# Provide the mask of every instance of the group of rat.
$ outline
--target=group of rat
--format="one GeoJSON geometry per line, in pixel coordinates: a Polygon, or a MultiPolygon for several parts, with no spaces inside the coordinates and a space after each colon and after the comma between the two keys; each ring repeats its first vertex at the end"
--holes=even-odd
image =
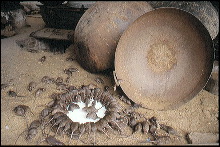
{"type": "MultiPolygon", "coordinates": [[[[80,140],[81,136],[86,133],[90,134],[92,131],[94,134],[92,144],[96,144],[95,137],[96,132],[104,133],[109,139],[108,130],[117,131],[121,137],[127,137],[137,132],[141,132],[145,134],[150,134],[151,138],[139,143],[165,144],[171,140],[170,135],[176,135],[177,137],[177,132],[171,127],[164,124],[160,124],[155,116],[148,119],[143,115],[135,111],[135,105],[131,105],[132,101],[131,101],[125,96],[119,96],[119,99],[128,104],[130,106],[128,108],[124,108],[120,106],[114,97],[110,94],[109,90],[109,86],[104,86],[104,90],[102,90],[94,85],[95,84],[83,85],[78,88],[72,85],[68,84],[73,72],[80,72],[77,68],[70,67],[72,68],[64,69],[64,73],[67,74],[67,78],[63,79],[62,77],[52,78],[45,75],[41,80],[41,82],[47,84],[56,84],[57,88],[55,89],[62,91],[62,93],[53,93],[50,97],[54,100],[47,104],[46,108],[42,110],[40,114],[39,119],[33,121],[24,132],[26,132],[26,140],[32,140],[37,134],[40,127],[42,131],[46,142],[51,145],[63,145],[65,144],[54,137],[58,134],[61,135],[67,134],[71,140],[75,134],[76,138],[86,144],[91,144],[91,142],[87,142],[80,140]],[[105,113],[105,116],[95,123],[93,122],[88,122],[84,124],[81,124],[77,122],[73,122],[67,115],[67,111],[79,108],[80,107],[73,107],[72,102],[79,102],[81,101],[87,103],[86,107],[83,109],[90,112],[88,118],[94,119],[98,118],[96,113],[97,111],[94,106],[96,102],[100,101],[107,109],[105,113]],[[49,128],[57,133],[53,136],[45,133],[45,127],[51,122],[51,128],[49,128]],[[123,134],[125,126],[130,127],[132,133],[128,135],[123,134]],[[89,101],[90,103],[91,97],[94,101],[92,106],[88,106],[89,101]],[[160,135],[162,134],[157,132],[162,129],[166,135],[160,135]],[[91,113],[90,110],[95,110],[91,113]]],[[[46,91],[46,88],[41,87],[37,89],[38,82],[31,81],[27,86],[27,90],[30,92],[34,91],[35,98],[40,97],[42,93],[46,91]]],[[[29,106],[21,104],[15,107],[12,111],[18,116],[25,117],[29,114],[26,112],[31,112],[33,114],[29,106]]],[[[20,97],[26,97],[22,95],[18,95],[14,90],[7,91],[8,96],[17,98],[20,97]]],[[[99,84],[104,84],[104,80],[98,77],[94,80],[99,84]]],[[[8,88],[12,84],[1,84],[1,90],[8,88]]],[[[45,62],[46,58],[44,55],[43,57],[38,60],[42,63],[45,62]]]]}

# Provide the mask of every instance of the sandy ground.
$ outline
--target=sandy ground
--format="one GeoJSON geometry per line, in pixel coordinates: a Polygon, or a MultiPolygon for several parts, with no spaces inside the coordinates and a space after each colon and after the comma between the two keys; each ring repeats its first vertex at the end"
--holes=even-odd
{"type": "MultiPolygon", "coordinates": [[[[16,45],[15,40],[27,37],[32,32],[44,27],[44,22],[40,19],[35,20],[31,17],[30,23],[32,20],[32,27],[23,28],[18,35],[9,38],[1,39],[1,83],[12,83],[9,87],[1,91],[1,145],[13,145],[18,137],[27,127],[27,123],[30,124],[33,120],[38,119],[39,114],[46,104],[52,100],[48,97],[54,92],[59,92],[56,88],[54,84],[44,84],[40,82],[43,76],[47,76],[55,78],[60,77],[66,78],[68,76],[62,71],[66,68],[73,67],[79,68],[79,72],[74,73],[70,80],[70,85],[78,86],[85,85],[92,83],[97,85],[98,87],[103,88],[107,84],[110,88],[110,92],[117,97],[117,91],[113,92],[113,78],[111,75],[97,74],[92,74],[86,71],[75,61],[66,61],[66,58],[73,54],[72,47],[69,47],[64,54],[54,54],[50,52],[31,53],[21,49],[16,45]],[[32,80],[38,83],[37,88],[42,87],[46,88],[46,91],[34,102],[34,94],[27,90],[27,86],[32,80]],[[20,116],[16,116],[12,110],[18,105],[23,104],[29,106],[34,115],[28,113],[28,115],[24,118],[20,116]],[[7,93],[9,90],[13,90],[19,95],[23,95],[27,97],[9,97],[7,93]],[[104,84],[99,84],[94,81],[95,77],[100,77],[104,80],[104,84]],[[46,61],[42,63],[37,62],[42,56],[46,56],[46,61]]],[[[162,123],[172,126],[179,134],[180,137],[172,136],[172,140],[170,144],[180,145],[189,144],[185,138],[186,134],[191,132],[210,133],[219,133],[219,124],[218,115],[219,111],[218,96],[212,94],[204,90],[202,90],[196,97],[176,110],[162,111],[158,111],[148,110],[141,108],[134,110],[145,115],[145,117],[150,118],[154,116],[162,123]]],[[[146,140],[148,136],[138,132],[126,138],[122,138],[118,135],[109,132],[110,139],[100,133],[96,133],[96,140],[98,145],[151,145],[151,143],[147,143],[141,144],[140,141],[146,140]]],[[[40,132],[32,141],[25,141],[25,134],[23,133],[17,141],[16,145],[33,145],[38,144],[43,145],[48,143],[40,141],[44,138],[40,132]]],[[[67,144],[69,140],[67,136],[57,136],[57,138],[67,144]]],[[[83,145],[85,144],[78,140],[71,140],[70,145],[83,145]]],[[[124,107],[128,107],[128,105],[121,101],[116,97],[117,101],[124,107]]],[[[86,135],[82,136],[83,141],[88,141],[88,136],[86,135]]],[[[128,127],[125,131],[129,134],[131,131],[128,127]]]]}

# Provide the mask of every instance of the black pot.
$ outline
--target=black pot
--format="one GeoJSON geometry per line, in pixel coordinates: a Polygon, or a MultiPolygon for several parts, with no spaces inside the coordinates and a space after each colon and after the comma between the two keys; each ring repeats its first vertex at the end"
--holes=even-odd
{"type": "Polygon", "coordinates": [[[50,27],[60,29],[69,29],[74,30],[79,20],[86,10],[87,9],[73,8],[64,6],[60,7],[54,7],[42,5],[38,5],[40,8],[40,13],[46,25],[46,27],[50,27]]]}

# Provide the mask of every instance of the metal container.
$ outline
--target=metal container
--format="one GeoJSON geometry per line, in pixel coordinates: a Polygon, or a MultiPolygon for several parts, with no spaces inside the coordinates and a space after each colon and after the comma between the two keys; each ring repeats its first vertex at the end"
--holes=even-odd
{"type": "Polygon", "coordinates": [[[100,1],[92,5],[83,15],[80,19],[76,27],[74,37],[74,41],[76,45],[77,51],[77,59],[83,68],[90,72],[94,73],[103,71],[114,67],[114,60],[115,50],[118,42],[122,34],[126,28],[140,16],[154,9],[146,2],[142,2],[140,1],[136,2],[132,1],[126,2],[125,1],[107,2],[100,1]]]}
{"type": "Polygon", "coordinates": [[[190,100],[202,90],[209,78],[213,67],[214,51],[211,37],[208,31],[202,23],[194,16],[182,10],[173,8],[159,8],[141,16],[131,24],[121,37],[117,46],[115,57],[115,72],[121,88],[130,99],[146,108],[156,110],[163,110],[176,109],[190,100]]]}

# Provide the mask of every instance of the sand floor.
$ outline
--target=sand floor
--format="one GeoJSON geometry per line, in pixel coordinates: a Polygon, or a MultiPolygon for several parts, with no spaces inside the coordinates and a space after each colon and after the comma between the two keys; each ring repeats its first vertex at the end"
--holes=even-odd
{"type": "MultiPolygon", "coordinates": [[[[56,88],[54,84],[44,84],[40,82],[43,76],[47,76],[55,78],[60,77],[66,78],[68,76],[62,71],[66,68],[73,67],[79,68],[79,72],[74,72],[69,84],[78,87],[84,84],[85,85],[92,83],[103,89],[105,85],[108,85],[112,94],[116,96],[117,101],[124,107],[128,107],[129,106],[117,98],[118,92],[113,90],[114,81],[112,75],[96,74],[92,74],[86,71],[75,61],[66,61],[66,58],[73,54],[72,46],[69,47],[64,54],[54,54],[51,52],[47,52],[31,53],[21,49],[16,45],[15,40],[27,37],[32,32],[44,27],[43,21],[38,18],[38,20],[33,22],[31,27],[23,28],[18,35],[9,38],[1,39],[1,83],[9,83],[11,80],[11,85],[5,89],[1,91],[1,145],[13,145],[20,134],[27,129],[27,123],[30,124],[33,120],[38,119],[40,113],[47,103],[51,101],[50,95],[54,92],[60,92],[56,88]],[[32,91],[32,93],[27,90],[27,86],[32,80],[38,83],[37,88],[43,87],[47,90],[34,102],[35,97],[32,91]],[[29,106],[34,115],[28,113],[28,114],[25,118],[14,114],[13,108],[21,104],[29,106]],[[9,97],[7,93],[9,90],[13,90],[19,95],[23,95],[27,97],[9,97]],[[94,79],[100,77],[104,80],[104,84],[97,83],[94,79]],[[42,56],[46,56],[46,61],[42,63],[37,62],[42,56]]],[[[179,134],[180,137],[172,136],[172,140],[169,144],[180,145],[189,144],[185,138],[186,134],[191,132],[212,133],[219,133],[219,124],[218,115],[219,111],[218,96],[212,94],[204,90],[202,90],[197,96],[187,103],[176,110],[162,111],[156,111],[139,108],[134,110],[145,115],[145,117],[150,118],[154,116],[162,123],[172,126],[179,134]]],[[[96,140],[98,145],[151,145],[151,143],[139,143],[142,141],[146,140],[148,136],[138,132],[126,138],[123,138],[116,134],[109,132],[110,139],[105,135],[100,133],[96,133],[96,140]]],[[[16,145],[35,145],[37,144],[44,145],[48,143],[40,141],[44,138],[40,132],[32,141],[25,141],[25,133],[23,133],[17,141],[16,145]]],[[[69,145],[86,145],[79,140],[71,140],[69,145]]],[[[70,139],[66,136],[57,136],[57,138],[67,144],[70,139]]],[[[88,135],[83,135],[81,140],[88,141],[88,135]]],[[[131,133],[130,128],[126,128],[126,133],[131,133]]]]}

